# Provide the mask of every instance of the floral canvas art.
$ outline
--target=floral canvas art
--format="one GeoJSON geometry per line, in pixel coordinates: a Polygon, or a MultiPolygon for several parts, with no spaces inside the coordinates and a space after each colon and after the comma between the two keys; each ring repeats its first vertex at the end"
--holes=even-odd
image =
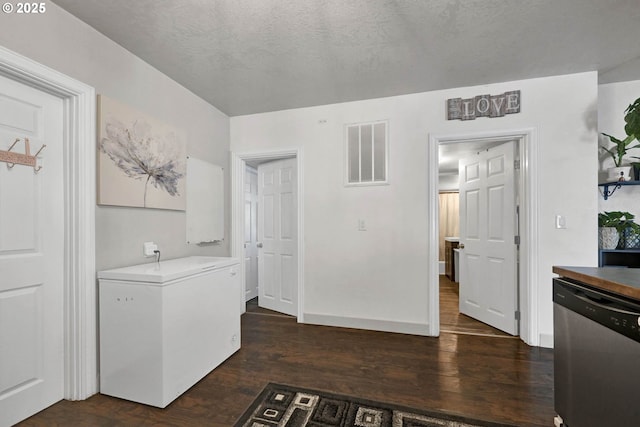
{"type": "Polygon", "coordinates": [[[113,100],[100,95],[98,101],[98,203],[104,205],[139,207],[179,210],[186,210],[185,192],[186,170],[186,139],[180,131],[156,119],[113,100]]]}

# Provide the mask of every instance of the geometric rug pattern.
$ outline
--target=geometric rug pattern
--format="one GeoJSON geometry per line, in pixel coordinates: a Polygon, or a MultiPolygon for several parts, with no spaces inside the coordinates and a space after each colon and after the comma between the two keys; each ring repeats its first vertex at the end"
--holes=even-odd
{"type": "Polygon", "coordinates": [[[235,427],[351,427],[513,427],[517,426],[472,419],[440,412],[419,410],[378,402],[324,392],[271,383],[270,382],[235,424],[235,427]]]}

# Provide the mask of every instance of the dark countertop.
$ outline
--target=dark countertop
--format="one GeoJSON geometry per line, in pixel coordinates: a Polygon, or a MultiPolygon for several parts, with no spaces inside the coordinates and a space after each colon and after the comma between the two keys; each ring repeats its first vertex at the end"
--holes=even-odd
{"type": "Polygon", "coordinates": [[[638,300],[640,300],[640,269],[619,267],[601,267],[603,268],[589,267],[553,266],[553,272],[563,277],[580,281],[588,285],[611,292],[638,300]]]}

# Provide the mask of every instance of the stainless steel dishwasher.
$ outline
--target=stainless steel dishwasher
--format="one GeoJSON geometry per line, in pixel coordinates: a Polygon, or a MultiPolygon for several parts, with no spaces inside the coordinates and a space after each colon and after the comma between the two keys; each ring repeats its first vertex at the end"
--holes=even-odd
{"type": "Polygon", "coordinates": [[[553,279],[554,323],[554,361],[555,409],[559,417],[555,421],[556,425],[571,427],[628,427],[640,425],[640,406],[635,397],[640,384],[640,302],[599,290],[579,282],[563,278],[553,279]]]}

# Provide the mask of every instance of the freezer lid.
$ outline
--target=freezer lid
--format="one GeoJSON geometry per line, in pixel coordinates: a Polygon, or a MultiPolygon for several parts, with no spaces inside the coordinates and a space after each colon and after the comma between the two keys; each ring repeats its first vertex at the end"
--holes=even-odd
{"type": "Polygon", "coordinates": [[[215,270],[240,263],[237,258],[229,257],[192,256],[192,257],[164,260],[159,263],[155,262],[114,269],[99,271],[98,276],[99,279],[153,283],[161,284],[178,279],[188,277],[202,272],[215,270]]]}

